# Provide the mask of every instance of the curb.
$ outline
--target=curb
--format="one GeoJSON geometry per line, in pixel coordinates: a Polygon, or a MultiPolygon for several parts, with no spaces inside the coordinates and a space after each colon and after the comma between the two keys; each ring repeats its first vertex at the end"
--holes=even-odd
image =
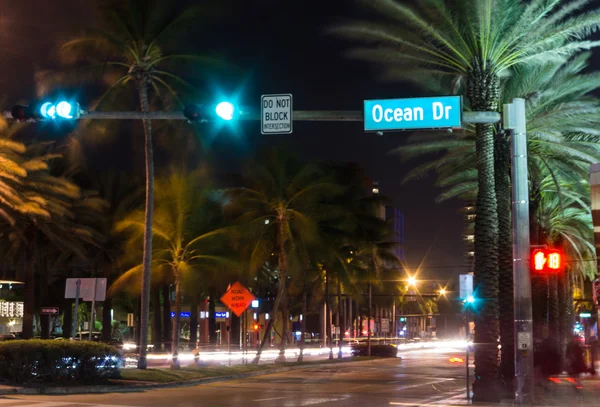
{"type": "Polygon", "coordinates": [[[98,394],[111,393],[124,393],[139,392],[148,390],[168,388],[189,387],[216,382],[235,380],[264,375],[311,368],[316,367],[344,365],[350,363],[358,363],[377,362],[383,360],[389,360],[389,358],[382,358],[359,361],[351,361],[328,363],[319,363],[295,366],[282,367],[257,371],[224,376],[194,379],[180,382],[157,383],[139,382],[135,384],[121,385],[109,385],[70,387],[16,387],[0,388],[0,396],[20,394],[25,395],[37,395],[41,394],[54,395],[98,394]]]}

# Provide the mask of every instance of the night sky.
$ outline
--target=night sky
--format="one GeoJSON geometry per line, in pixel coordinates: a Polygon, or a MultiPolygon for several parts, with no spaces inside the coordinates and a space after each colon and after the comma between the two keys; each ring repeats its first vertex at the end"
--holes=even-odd
{"type": "MultiPolygon", "coordinates": [[[[346,44],[342,41],[323,35],[324,28],[339,18],[360,15],[360,10],[353,0],[241,0],[233,2],[232,15],[207,32],[190,34],[187,40],[190,51],[222,54],[245,71],[244,77],[234,82],[214,84],[215,88],[239,92],[244,104],[259,108],[260,94],[293,93],[295,110],[361,110],[364,99],[422,96],[419,90],[403,84],[391,84],[378,81],[376,69],[364,63],[345,59],[342,54],[346,44]]],[[[462,238],[463,220],[458,211],[461,205],[458,200],[436,205],[433,177],[404,185],[400,182],[413,163],[404,163],[397,157],[388,155],[389,151],[406,141],[410,133],[396,133],[379,136],[363,133],[362,123],[316,123],[294,122],[294,135],[260,136],[259,122],[245,123],[237,134],[222,134],[215,138],[211,147],[217,164],[223,172],[238,172],[240,161],[265,145],[282,145],[308,159],[358,163],[364,168],[368,177],[379,182],[381,193],[390,198],[390,203],[405,213],[406,252],[408,264],[413,269],[423,260],[423,270],[430,277],[446,278],[465,271],[462,238]]],[[[91,1],[0,0],[0,46],[3,56],[0,72],[0,95],[5,94],[10,103],[34,98],[33,71],[50,66],[51,49],[62,39],[95,22],[91,1]]]]}

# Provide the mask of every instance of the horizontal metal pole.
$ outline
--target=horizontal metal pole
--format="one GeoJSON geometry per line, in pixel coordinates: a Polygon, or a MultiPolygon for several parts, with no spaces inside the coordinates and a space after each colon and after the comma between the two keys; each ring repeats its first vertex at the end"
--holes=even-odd
{"type": "Polygon", "coordinates": [[[143,119],[160,120],[187,120],[182,111],[167,112],[163,111],[141,112],[134,111],[116,112],[103,112],[94,111],[82,113],[80,119],[97,119],[102,120],[106,119],[111,120],[139,120],[143,119]]]}
{"type": "MultiPolygon", "coordinates": [[[[157,120],[187,120],[181,111],[168,112],[164,111],[141,112],[135,111],[111,112],[85,111],[81,113],[80,119],[103,120],[140,120],[144,119],[157,120]]],[[[336,122],[340,121],[359,122],[363,121],[363,111],[307,110],[295,110],[292,116],[294,121],[329,121],[336,122]]],[[[463,112],[463,123],[485,123],[490,124],[499,122],[502,118],[499,112],[463,112]]],[[[257,121],[261,119],[260,114],[247,112],[242,111],[236,120],[253,121],[257,121]]],[[[10,111],[4,111],[4,117],[8,119],[13,119],[12,115],[10,111]]],[[[213,119],[216,121],[220,119],[213,119]]]]}
{"type": "MultiPolygon", "coordinates": [[[[132,111],[134,112],[89,112],[81,115],[81,119],[96,119],[137,120],[141,119],[162,120],[187,120],[182,112],[149,112],[145,113],[132,111]]],[[[362,111],[323,111],[295,110],[292,116],[294,121],[363,121],[362,111]]],[[[261,119],[260,114],[247,112],[242,111],[236,120],[251,121],[258,121],[261,119]]],[[[220,120],[215,118],[215,121],[220,120]]]]}

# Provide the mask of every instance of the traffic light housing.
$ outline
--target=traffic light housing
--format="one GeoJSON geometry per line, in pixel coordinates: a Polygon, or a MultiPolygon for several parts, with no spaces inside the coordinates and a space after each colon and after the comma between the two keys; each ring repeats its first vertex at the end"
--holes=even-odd
{"type": "Polygon", "coordinates": [[[76,102],[61,99],[53,102],[45,101],[29,105],[14,105],[11,109],[11,116],[20,122],[50,120],[56,119],[65,120],[75,120],[79,118],[81,114],[80,105],[76,102]]]}
{"type": "Polygon", "coordinates": [[[237,107],[233,103],[226,101],[215,104],[192,104],[185,106],[183,113],[186,118],[191,122],[205,122],[217,120],[230,121],[236,119],[239,114],[237,107]]]}
{"type": "Polygon", "coordinates": [[[561,251],[554,249],[536,249],[532,251],[531,260],[531,266],[533,272],[542,273],[553,273],[560,272],[563,268],[563,256],[561,251]]]}

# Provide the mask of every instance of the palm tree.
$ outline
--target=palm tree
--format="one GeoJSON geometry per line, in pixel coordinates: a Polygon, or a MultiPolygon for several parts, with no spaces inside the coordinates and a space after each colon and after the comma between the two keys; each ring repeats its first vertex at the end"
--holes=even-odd
{"type": "MultiPolygon", "coordinates": [[[[273,321],[278,314],[285,295],[288,278],[288,256],[296,254],[294,247],[297,243],[295,237],[301,236],[307,244],[316,240],[318,235],[316,215],[327,210],[326,199],[336,195],[340,189],[334,182],[324,175],[323,171],[317,166],[309,164],[304,165],[281,151],[271,149],[258,159],[250,164],[243,173],[247,187],[234,190],[235,195],[230,208],[235,212],[243,214],[237,218],[249,247],[249,273],[256,273],[274,253],[277,259],[277,275],[278,289],[271,313],[273,316],[267,325],[264,336],[253,363],[258,363],[264,346],[271,332],[273,321]]],[[[284,330],[278,361],[285,361],[285,337],[287,321],[283,321],[284,330]]],[[[283,315],[287,312],[284,306],[283,315]]]]}
{"type": "MultiPolygon", "coordinates": [[[[60,74],[54,71],[39,72],[38,79],[41,94],[58,85],[88,83],[100,83],[108,88],[96,103],[97,107],[106,99],[124,97],[123,91],[130,89],[136,92],[139,103],[139,110],[149,113],[151,96],[170,98],[181,104],[176,89],[193,90],[193,86],[182,77],[173,72],[177,62],[191,62],[200,67],[218,63],[213,58],[181,53],[172,47],[182,43],[175,38],[186,30],[201,23],[209,13],[202,13],[202,7],[190,8],[180,12],[168,1],[149,2],[141,0],[108,0],[98,2],[102,25],[100,29],[94,29],[80,36],[67,41],[58,48],[58,58],[66,67],[60,74]]],[[[137,368],[146,369],[152,247],[152,222],[154,195],[154,159],[151,120],[143,119],[146,184],[145,225],[143,253],[143,267],[140,334],[140,355],[137,368]]]]}
{"type": "Polygon", "coordinates": [[[25,308],[23,324],[23,336],[30,339],[33,335],[33,319],[36,294],[35,266],[43,277],[47,277],[48,254],[53,251],[47,247],[55,248],[58,252],[56,261],[60,263],[70,253],[85,261],[87,245],[95,245],[100,238],[95,229],[84,220],[82,215],[98,214],[102,206],[102,201],[82,193],[79,188],[65,176],[53,176],[50,171],[49,162],[61,155],[50,153],[47,143],[30,145],[26,153],[30,158],[26,167],[28,176],[19,183],[22,195],[28,204],[29,211],[19,214],[7,235],[9,253],[24,270],[25,284],[25,308]]]}
{"type": "MultiPolygon", "coordinates": [[[[356,22],[339,25],[332,30],[339,35],[380,46],[362,48],[352,51],[351,56],[384,63],[390,76],[401,72],[415,80],[421,79],[424,71],[455,78],[455,83],[465,81],[467,98],[473,111],[495,111],[498,107],[500,88],[500,75],[517,66],[564,59],[582,49],[587,49],[599,43],[582,39],[598,28],[599,11],[576,15],[577,10],[587,1],[567,2],[553,2],[537,1],[522,3],[512,0],[492,1],[428,0],[419,2],[418,10],[391,0],[376,0],[367,3],[387,18],[385,22],[356,22]]],[[[475,351],[475,367],[474,400],[490,401],[499,399],[499,392],[491,391],[497,377],[498,299],[498,220],[493,157],[494,151],[494,126],[479,123],[475,128],[478,195],[476,203],[475,238],[475,276],[479,291],[486,300],[476,318],[476,342],[480,344],[475,351]]]]}
{"type": "MultiPolygon", "coordinates": [[[[501,81],[501,103],[508,103],[513,97],[522,96],[526,98],[528,129],[529,171],[531,183],[531,211],[535,214],[539,194],[536,185],[552,171],[567,171],[585,177],[589,164],[600,159],[599,140],[592,129],[597,125],[600,111],[596,100],[588,95],[600,85],[600,77],[597,73],[587,74],[582,73],[588,67],[589,53],[583,53],[570,60],[568,64],[551,63],[540,66],[522,67],[501,81]]],[[[436,184],[444,189],[438,197],[439,201],[455,197],[471,201],[475,200],[477,189],[477,174],[475,162],[475,138],[473,128],[467,127],[464,133],[459,133],[454,137],[435,135],[409,139],[410,143],[395,150],[407,158],[439,153],[445,153],[417,167],[407,176],[407,180],[424,175],[433,169],[438,175],[436,184]]],[[[500,329],[502,349],[502,376],[509,385],[514,377],[513,338],[512,257],[510,215],[510,192],[507,138],[502,134],[497,134],[495,141],[495,171],[499,221],[500,285],[500,329]]],[[[536,238],[537,234],[532,232],[532,244],[542,244],[536,238]]],[[[555,184],[554,188],[559,189],[559,185],[555,184]]]]}
{"type": "MultiPolygon", "coordinates": [[[[541,198],[537,207],[537,211],[532,218],[532,222],[539,231],[540,240],[551,247],[561,249],[567,258],[566,267],[559,275],[549,276],[546,280],[548,287],[543,290],[544,298],[548,289],[550,295],[547,301],[541,301],[548,306],[543,314],[549,316],[548,320],[549,338],[553,339],[564,358],[566,346],[570,337],[570,327],[574,326],[572,293],[568,288],[569,275],[575,273],[591,280],[596,277],[596,255],[593,243],[593,226],[591,216],[590,195],[589,184],[578,177],[574,177],[570,174],[554,173],[541,182],[540,194],[541,198]],[[556,182],[560,183],[560,189],[553,188],[556,182]]],[[[535,276],[539,281],[541,276],[535,276]]],[[[539,319],[533,323],[540,323],[539,319]]]]}
{"type": "MultiPolygon", "coordinates": [[[[173,275],[175,284],[174,319],[172,326],[172,369],[179,369],[180,365],[178,357],[180,332],[180,319],[182,292],[182,279],[193,273],[205,273],[205,279],[209,272],[223,266],[235,266],[235,262],[225,255],[224,246],[225,239],[230,235],[230,230],[222,228],[222,204],[208,187],[206,175],[199,170],[188,174],[184,171],[176,170],[169,176],[157,179],[157,187],[155,213],[153,225],[153,233],[156,239],[153,251],[153,262],[156,267],[167,269],[173,275]]],[[[131,231],[130,247],[138,247],[144,236],[144,212],[136,211],[117,224],[117,231],[131,231]]],[[[126,272],[115,281],[112,288],[117,289],[127,283],[143,269],[143,265],[138,265],[126,272]]]]}

